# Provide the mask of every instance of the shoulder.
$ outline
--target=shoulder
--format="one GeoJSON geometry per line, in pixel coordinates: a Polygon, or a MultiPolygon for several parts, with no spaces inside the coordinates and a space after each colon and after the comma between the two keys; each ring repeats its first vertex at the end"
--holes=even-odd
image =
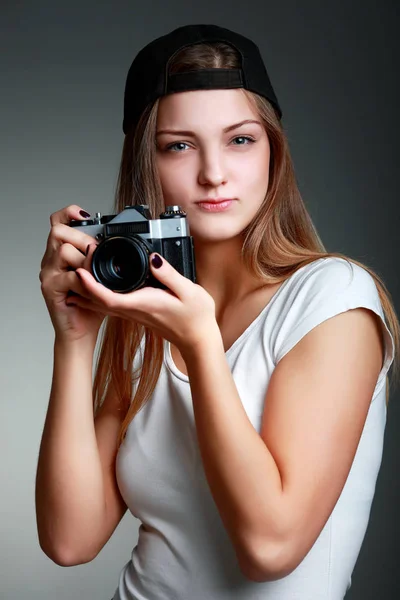
{"type": "Polygon", "coordinates": [[[282,313],[301,311],[307,309],[309,313],[311,308],[315,310],[327,305],[334,305],[346,298],[356,298],[365,299],[376,304],[380,304],[378,290],[374,279],[366,269],[349,260],[335,257],[326,257],[312,262],[297,270],[285,283],[286,289],[281,307],[282,313]]]}
{"type": "Polygon", "coordinates": [[[287,286],[277,309],[272,341],[275,364],[305,335],[315,327],[324,321],[340,313],[357,308],[366,308],[371,310],[381,318],[387,335],[389,335],[384,319],[384,315],[376,285],[374,279],[367,270],[349,260],[333,257],[329,257],[316,260],[301,268],[287,282],[287,286]]]}
{"type": "Polygon", "coordinates": [[[329,257],[316,260],[301,268],[296,272],[297,276],[294,282],[295,291],[303,291],[303,296],[305,291],[317,291],[323,294],[362,293],[372,294],[379,297],[374,279],[366,269],[348,259],[333,257],[329,257]]]}

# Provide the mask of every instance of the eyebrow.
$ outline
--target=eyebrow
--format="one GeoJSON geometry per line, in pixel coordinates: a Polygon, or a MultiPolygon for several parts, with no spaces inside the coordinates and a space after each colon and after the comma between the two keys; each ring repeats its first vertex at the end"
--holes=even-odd
{"type": "MultiPolygon", "coordinates": [[[[229,126],[223,129],[223,133],[229,132],[246,124],[257,124],[261,126],[263,125],[260,121],[251,119],[247,119],[240,122],[229,126]]],[[[156,132],[156,137],[163,134],[173,134],[178,135],[195,136],[195,132],[184,130],[177,130],[167,129],[165,130],[160,130],[156,132]]]]}

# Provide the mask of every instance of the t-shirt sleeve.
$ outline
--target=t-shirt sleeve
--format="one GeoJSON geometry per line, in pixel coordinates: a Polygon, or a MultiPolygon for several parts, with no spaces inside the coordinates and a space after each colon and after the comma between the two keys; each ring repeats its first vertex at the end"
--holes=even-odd
{"type": "Polygon", "coordinates": [[[365,269],[354,263],[334,257],[316,261],[299,279],[287,299],[279,317],[278,333],[275,339],[273,351],[275,365],[309,332],[320,323],[336,315],[351,309],[362,307],[372,310],[380,319],[383,333],[384,347],[384,362],[378,378],[374,397],[382,387],[387,373],[394,359],[394,340],[387,326],[375,281],[365,269]]]}

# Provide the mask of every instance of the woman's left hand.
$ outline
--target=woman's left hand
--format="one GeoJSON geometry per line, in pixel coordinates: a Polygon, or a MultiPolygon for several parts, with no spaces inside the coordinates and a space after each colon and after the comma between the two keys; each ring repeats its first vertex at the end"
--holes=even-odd
{"type": "Polygon", "coordinates": [[[167,286],[168,290],[161,289],[148,286],[129,293],[116,293],[97,282],[91,273],[83,268],[78,268],[76,272],[90,300],[79,296],[72,296],[68,304],[72,303],[89,310],[97,310],[105,315],[111,315],[134,321],[151,328],[158,334],[176,346],[183,353],[194,348],[219,330],[215,315],[215,303],[211,295],[202,287],[182,275],[169,263],[161,256],[162,264],[160,268],[154,268],[151,259],[157,254],[153,252],[150,256],[151,273],[154,277],[167,286]]]}

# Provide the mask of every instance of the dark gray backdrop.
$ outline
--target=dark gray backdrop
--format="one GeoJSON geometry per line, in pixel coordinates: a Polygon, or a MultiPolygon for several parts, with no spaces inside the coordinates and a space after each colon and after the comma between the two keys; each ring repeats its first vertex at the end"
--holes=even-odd
{"type": "MultiPolygon", "coordinates": [[[[0,466],[2,478],[1,543],[1,597],[7,600],[65,598],[110,599],[120,572],[137,540],[137,522],[127,514],[107,545],[93,563],[69,569],[56,566],[41,552],[37,540],[34,510],[34,482],[37,457],[51,383],[53,331],[40,293],[38,275],[52,211],[75,202],[90,212],[110,212],[122,144],[122,106],[125,75],[136,52],[152,39],[186,23],[217,23],[252,37],[260,47],[283,111],[299,184],[307,205],[327,249],[342,251],[374,268],[387,285],[395,305],[399,307],[398,174],[399,151],[398,80],[398,2],[346,2],[296,1],[238,3],[204,1],[196,6],[183,1],[124,2],[30,2],[26,0],[0,3],[1,125],[1,301],[2,333],[0,341],[2,395],[0,429],[5,448],[0,466]]],[[[391,395],[383,461],[367,534],[358,561],[348,599],[357,600],[400,598],[398,575],[399,498],[398,463],[399,393],[391,395]]]]}

